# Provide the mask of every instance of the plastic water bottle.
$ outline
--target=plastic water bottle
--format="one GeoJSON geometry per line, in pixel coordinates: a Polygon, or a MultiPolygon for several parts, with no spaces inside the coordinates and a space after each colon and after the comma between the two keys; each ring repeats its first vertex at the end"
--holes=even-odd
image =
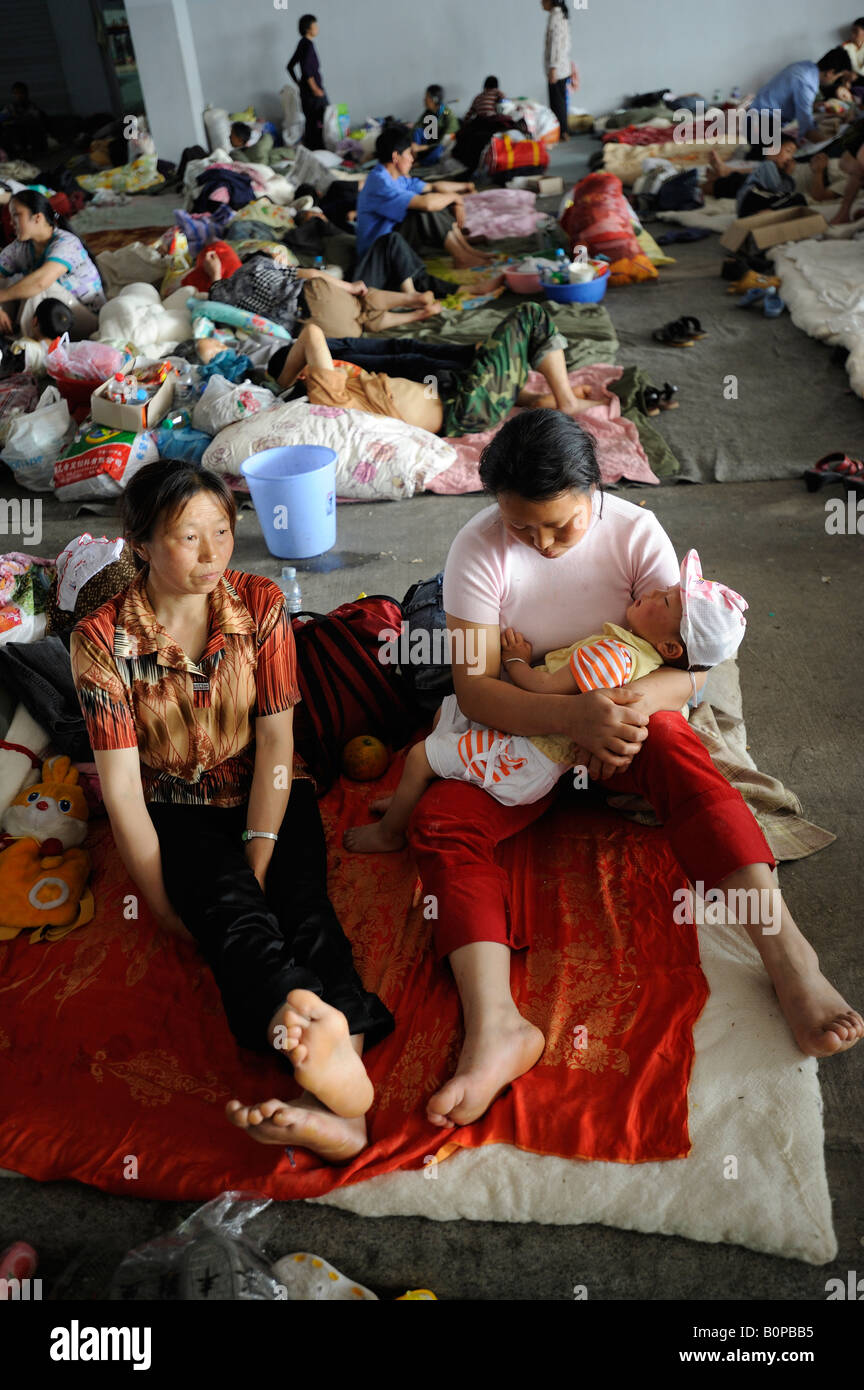
{"type": "Polygon", "coordinates": [[[741,96],[741,89],[736,85],[731,89],[730,96],[730,100],[737,103],[740,102],[741,96]]]}
{"type": "Polygon", "coordinates": [[[300,585],[297,579],[296,567],[284,565],[279,586],[284,594],[289,614],[295,614],[302,611],[302,597],[300,585]]]}
{"type": "Polygon", "coordinates": [[[178,372],[178,377],[175,387],[172,408],[180,411],[194,406],[198,398],[198,392],[196,382],[196,372],[190,363],[178,372]]]}
{"type": "Polygon", "coordinates": [[[319,255],[315,257],[314,264],[314,268],[318,271],[323,272],[325,268],[325,264],[323,256],[319,255]]]}

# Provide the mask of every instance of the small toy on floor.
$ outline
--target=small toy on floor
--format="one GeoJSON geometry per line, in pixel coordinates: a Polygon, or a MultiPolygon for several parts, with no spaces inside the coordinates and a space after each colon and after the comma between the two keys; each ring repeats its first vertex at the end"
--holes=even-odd
{"type": "Polygon", "coordinates": [[[29,941],[56,940],[92,919],[95,909],[92,893],[86,886],[91,866],[88,852],[78,847],[86,836],[89,813],[84,793],[78,784],[78,771],[67,756],[59,756],[44,762],[40,781],[21,790],[0,817],[5,846],[0,853],[0,875],[5,889],[0,904],[0,940],[12,939],[23,930],[34,929],[29,941]]]}

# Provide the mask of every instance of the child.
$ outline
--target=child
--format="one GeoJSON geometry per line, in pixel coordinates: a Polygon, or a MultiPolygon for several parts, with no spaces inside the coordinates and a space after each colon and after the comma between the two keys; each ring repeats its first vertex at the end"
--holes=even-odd
{"type": "Polygon", "coordinates": [[[709,152],[709,169],[704,182],[704,191],[711,197],[735,197],[737,217],[747,217],[760,212],[789,206],[806,205],[806,196],[798,191],[794,174],[797,145],[794,139],[787,137],[781,141],[780,148],[774,153],[766,152],[761,162],[748,170],[734,170],[720,160],[715,151],[709,152]]]}
{"type": "Polygon", "coordinates": [[[499,103],[506,98],[500,87],[497,76],[491,75],[485,79],[483,89],[473,100],[465,114],[463,121],[463,125],[474,119],[488,119],[497,115],[499,103]]]}
{"type": "MultiPolygon", "coordinates": [[[[707,669],[734,655],[744,635],[747,604],[740,595],[719,582],[704,580],[697,551],[691,549],[681,565],[680,585],[648,594],[631,604],[626,613],[627,629],[606,622],[603,632],[547,655],[544,667],[531,668],[531,644],[510,628],[502,636],[502,662],[514,684],[532,693],[568,694],[626,685],[666,663],[692,672],[707,669]]],[[[504,805],[526,805],[540,800],[575,763],[575,749],[564,735],[521,736],[503,733],[469,721],[460,711],[454,694],[445,698],[426,741],[410,749],[399,786],[392,797],[373,802],[370,809],[385,812],[379,823],[348,829],[343,837],[344,847],[353,852],[385,852],[402,849],[410,816],[428,784],[438,776],[475,782],[504,805]]]]}
{"type": "Polygon", "coordinates": [[[437,162],[443,154],[443,142],[446,136],[455,134],[458,123],[454,113],[444,102],[444,90],[439,84],[432,84],[425,90],[424,107],[413,131],[413,140],[412,149],[417,156],[417,162],[421,164],[431,164],[437,162]]]}

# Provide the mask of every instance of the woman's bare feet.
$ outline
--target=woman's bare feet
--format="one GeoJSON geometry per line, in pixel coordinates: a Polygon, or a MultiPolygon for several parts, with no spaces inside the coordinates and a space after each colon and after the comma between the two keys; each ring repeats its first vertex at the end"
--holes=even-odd
{"type": "Polygon", "coordinates": [[[274,1099],[249,1107],[234,1098],[226,1106],[226,1116],[234,1125],[247,1131],[257,1141],[265,1144],[306,1148],[332,1163],[348,1162],[367,1145],[366,1123],[363,1117],[345,1118],[332,1114],[313,1097],[305,1095],[292,1103],[274,1099]]]}
{"type": "Polygon", "coordinates": [[[470,1123],[484,1114],[497,1096],[514,1080],[532,1068],[540,1058],[545,1046],[545,1039],[541,1031],[521,1016],[512,1004],[481,1018],[474,1027],[466,1027],[466,1036],[454,1076],[430,1098],[427,1104],[427,1117],[432,1124],[447,1128],[470,1123]]]}
{"type": "Polygon", "coordinates": [[[422,321],[429,318],[435,317],[441,313],[443,307],[441,302],[433,299],[432,303],[426,305],[421,308],[417,315],[417,321],[422,321]]]}
{"type": "Polygon", "coordinates": [[[361,1116],[371,1107],[374,1096],[373,1088],[361,1058],[350,1040],[348,1024],[344,1014],[327,1004],[309,990],[297,989],[288,993],[285,1004],[275,1012],[268,1029],[268,1037],[272,1045],[287,1056],[301,1085],[338,1116],[349,1118],[361,1116]]]}
{"type": "Polygon", "coordinates": [[[504,284],[504,273],[493,274],[490,278],[489,278],[462,286],[458,292],[466,298],[480,297],[492,293],[504,284]]]}
{"type": "Polygon", "coordinates": [[[352,827],[343,833],[343,847],[353,853],[385,853],[399,851],[405,847],[406,839],[404,833],[388,831],[382,823],[372,823],[367,825],[352,827]]]}
{"type": "Polygon", "coordinates": [[[864,1036],[864,1020],[858,1012],[851,1008],[820,971],[816,955],[809,946],[801,959],[795,962],[785,959],[772,966],[770,973],[782,1011],[801,1051],[810,1056],[823,1058],[850,1048],[864,1036]]]}

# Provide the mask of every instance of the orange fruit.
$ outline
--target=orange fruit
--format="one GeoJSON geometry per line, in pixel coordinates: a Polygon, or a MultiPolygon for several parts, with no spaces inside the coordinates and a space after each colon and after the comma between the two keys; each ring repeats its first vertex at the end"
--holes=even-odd
{"type": "Polygon", "coordinates": [[[378,779],[388,769],[391,754],[381,741],[371,735],[362,735],[350,740],[343,750],[342,765],[345,773],[350,779],[362,781],[378,779]]]}

